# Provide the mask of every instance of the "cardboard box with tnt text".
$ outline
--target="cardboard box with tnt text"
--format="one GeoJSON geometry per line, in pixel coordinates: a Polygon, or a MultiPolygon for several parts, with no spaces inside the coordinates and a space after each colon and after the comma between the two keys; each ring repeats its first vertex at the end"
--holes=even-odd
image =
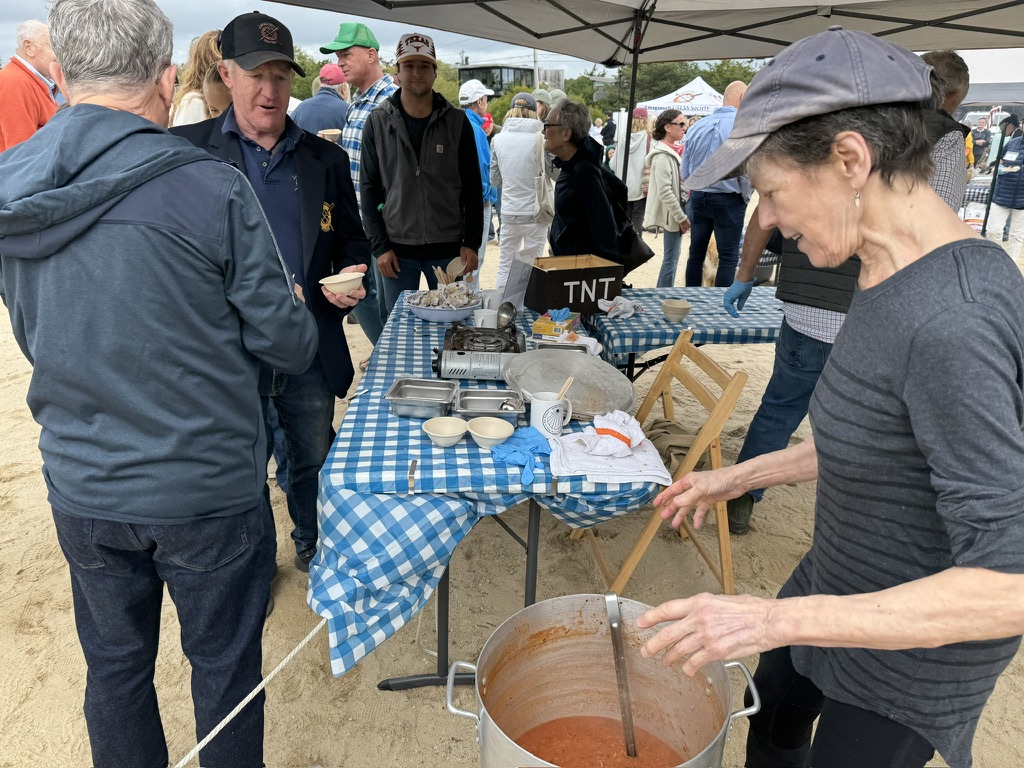
{"type": "Polygon", "coordinates": [[[535,259],[524,302],[527,307],[543,314],[549,310],[567,307],[573,312],[588,315],[600,311],[597,303],[598,299],[612,300],[620,295],[622,289],[623,269],[621,265],[594,255],[585,255],[543,257],[535,259]]]}

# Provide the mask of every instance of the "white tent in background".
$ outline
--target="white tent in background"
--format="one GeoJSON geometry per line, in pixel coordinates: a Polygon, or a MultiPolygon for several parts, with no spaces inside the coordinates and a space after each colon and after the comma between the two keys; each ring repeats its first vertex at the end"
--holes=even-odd
{"type": "Polygon", "coordinates": [[[704,81],[702,77],[698,76],[689,83],[673,92],[658,98],[638,103],[637,107],[645,107],[649,113],[656,114],[666,109],[676,109],[687,115],[708,115],[723,104],[723,96],[704,81]]]}

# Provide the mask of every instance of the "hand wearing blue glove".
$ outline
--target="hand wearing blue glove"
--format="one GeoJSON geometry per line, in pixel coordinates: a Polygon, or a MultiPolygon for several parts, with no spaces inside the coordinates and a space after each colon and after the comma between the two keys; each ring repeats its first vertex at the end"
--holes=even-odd
{"type": "Polygon", "coordinates": [[[750,296],[754,283],[753,281],[746,282],[737,280],[726,290],[723,299],[723,308],[733,317],[739,318],[739,310],[742,310],[748,297],[750,296]]]}

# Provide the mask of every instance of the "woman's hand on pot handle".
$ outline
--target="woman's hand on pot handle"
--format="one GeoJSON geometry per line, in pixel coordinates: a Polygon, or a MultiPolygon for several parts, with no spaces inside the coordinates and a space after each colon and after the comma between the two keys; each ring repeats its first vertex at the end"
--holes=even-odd
{"type": "Polygon", "coordinates": [[[661,492],[653,501],[663,520],[670,520],[670,524],[675,528],[679,528],[684,517],[693,509],[693,524],[695,528],[700,528],[706,514],[719,501],[724,501],[741,496],[748,489],[740,486],[731,479],[734,474],[731,467],[709,471],[689,473],[661,492]]]}
{"type": "Polygon", "coordinates": [[[662,662],[666,664],[683,663],[683,672],[692,677],[704,665],[711,662],[735,659],[772,649],[781,645],[772,638],[771,621],[777,601],[752,597],[748,595],[728,596],[703,593],[690,598],[669,601],[647,611],[636,621],[639,627],[648,628],[667,621],[674,622],[664,627],[641,647],[641,656],[651,658],[663,652],[662,662]]]}

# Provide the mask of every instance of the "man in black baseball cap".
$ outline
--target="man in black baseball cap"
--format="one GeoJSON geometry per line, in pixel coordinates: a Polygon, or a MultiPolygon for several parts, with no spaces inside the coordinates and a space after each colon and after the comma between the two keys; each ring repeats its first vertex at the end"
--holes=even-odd
{"type": "Polygon", "coordinates": [[[263,13],[253,12],[234,18],[224,29],[220,40],[223,60],[232,60],[244,70],[250,71],[263,64],[272,61],[286,61],[300,77],[305,77],[305,71],[294,61],[294,48],[291,33],[281,22],[263,13]]]}
{"type": "Polygon", "coordinates": [[[223,60],[217,67],[233,96],[232,106],[218,118],[177,128],[172,131],[240,169],[252,185],[274,234],[282,260],[304,294],[307,307],[315,318],[319,332],[319,353],[304,373],[286,376],[265,366],[261,374],[261,398],[270,435],[269,408],[273,404],[283,429],[289,457],[290,480],[286,493],[289,514],[294,524],[295,565],[306,572],[317,548],[317,478],[330,447],[335,398],[344,397],[354,375],[343,325],[345,315],[366,295],[363,287],[339,295],[322,288],[318,281],[338,271],[365,272],[369,264],[369,245],[362,228],[345,149],[302,130],[286,113],[295,73],[304,74],[293,58],[292,36],[283,23],[256,11],[236,17],[224,29],[221,39],[223,60]]]}

